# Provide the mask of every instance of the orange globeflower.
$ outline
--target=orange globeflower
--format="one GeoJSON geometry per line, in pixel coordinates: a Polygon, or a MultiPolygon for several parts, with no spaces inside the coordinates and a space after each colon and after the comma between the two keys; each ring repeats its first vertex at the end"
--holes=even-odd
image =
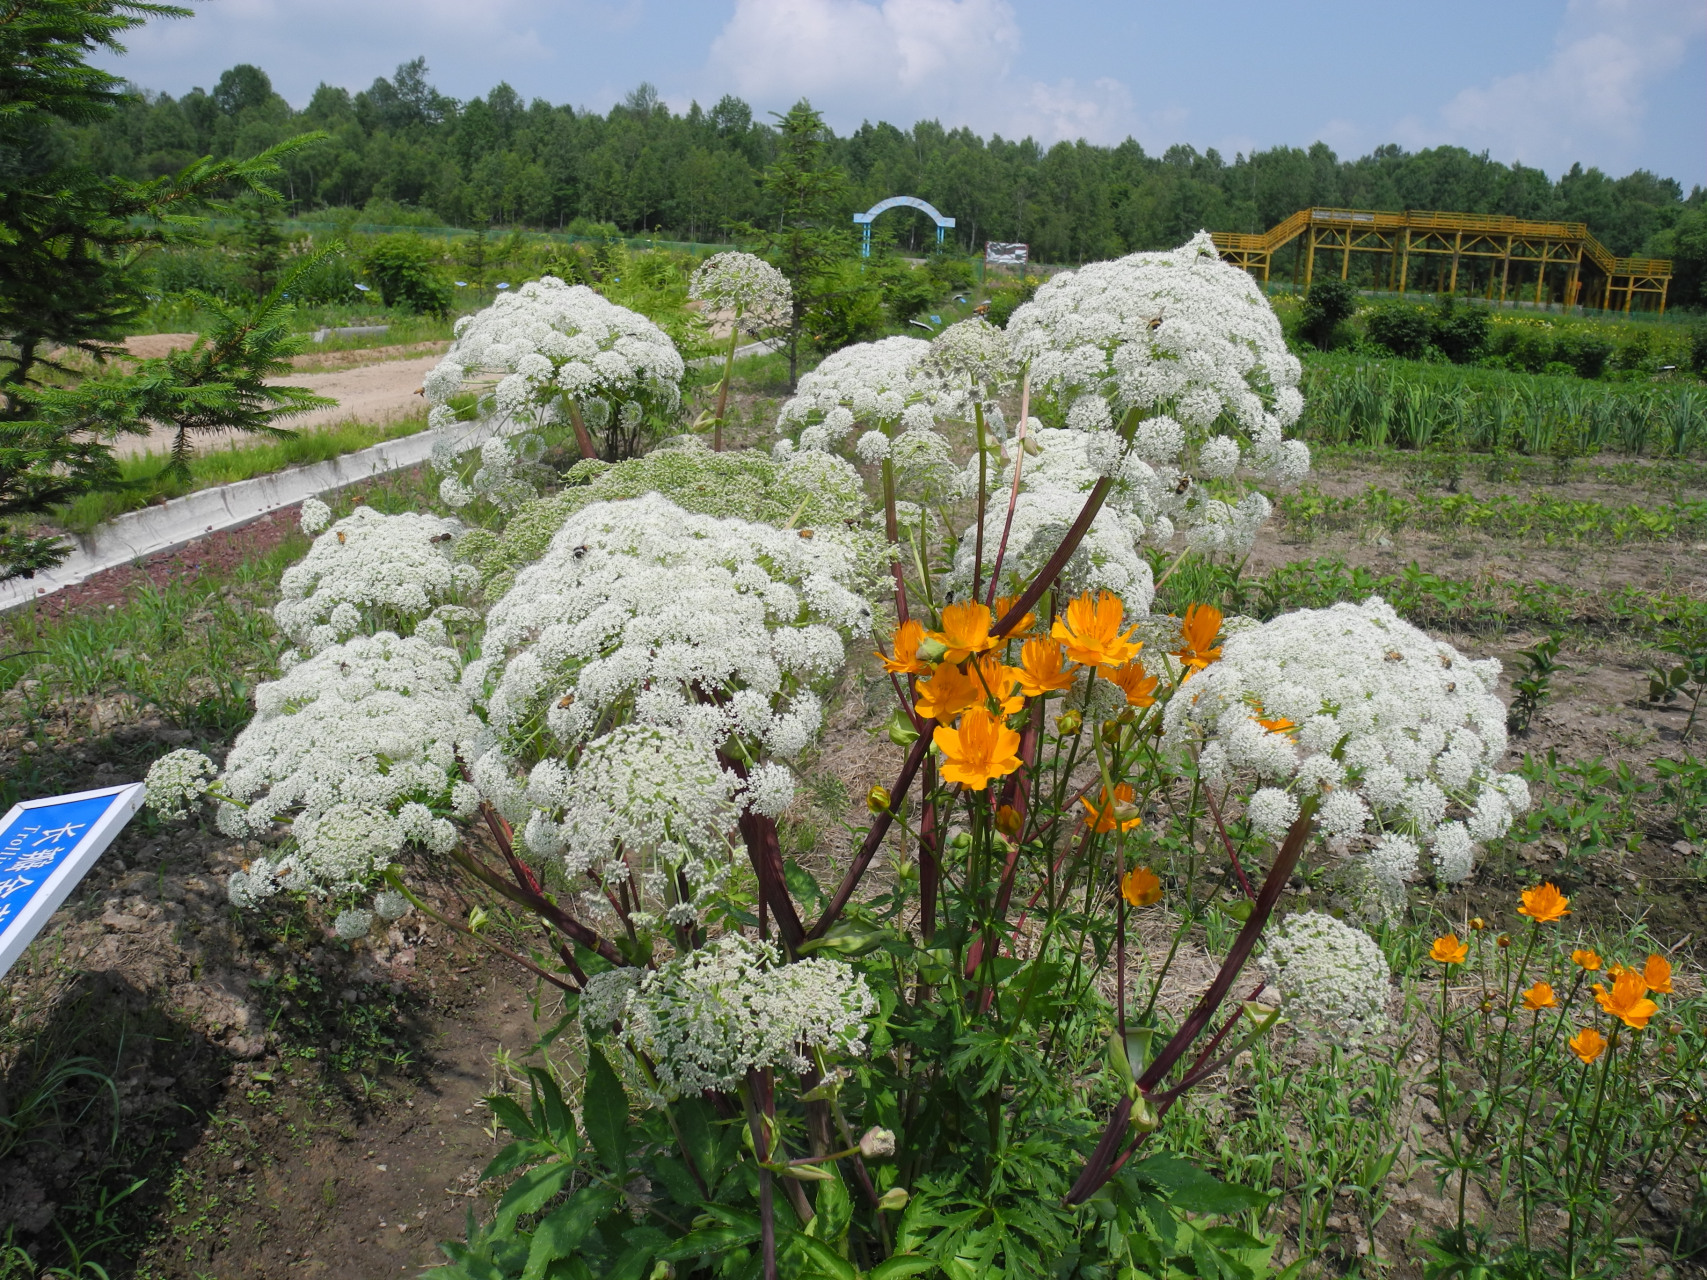
{"type": "Polygon", "coordinates": [[[1466,943],[1460,941],[1455,933],[1448,933],[1434,941],[1430,954],[1431,959],[1446,965],[1463,964],[1467,958],[1468,947],[1466,943]]]}
{"type": "Polygon", "coordinates": [[[986,653],[968,664],[968,672],[983,696],[979,699],[994,698],[999,704],[998,710],[1005,715],[1017,712],[1023,705],[1023,698],[1014,694],[1023,674],[1019,669],[1006,665],[997,653],[986,653]]]}
{"type": "Polygon", "coordinates": [[[1522,891],[1518,913],[1529,917],[1538,923],[1556,922],[1569,914],[1568,908],[1569,898],[1562,894],[1556,886],[1549,882],[1545,882],[1539,886],[1522,891]]]}
{"type": "Polygon", "coordinates": [[[942,630],[928,633],[929,637],[941,643],[945,649],[944,662],[959,663],[972,654],[982,653],[995,647],[1000,642],[989,634],[993,620],[989,608],[975,601],[965,601],[948,605],[942,611],[942,630]]]}
{"type": "Polygon", "coordinates": [[[1647,986],[1643,978],[1632,970],[1624,970],[1618,974],[1609,993],[1602,984],[1593,984],[1596,999],[1602,1010],[1618,1018],[1633,1029],[1643,1029],[1658,1010],[1657,1003],[1647,998],[1647,986]]]}
{"type": "MultiPolygon", "coordinates": [[[[1036,621],[1036,613],[1028,611],[1018,619],[1014,625],[998,634],[1005,640],[1028,632],[1036,621]]],[[[996,598],[994,610],[994,617],[997,622],[1004,618],[1018,601],[1019,596],[1005,596],[996,598]]]]}
{"type": "Polygon", "coordinates": [[[1018,678],[1021,690],[1027,697],[1037,697],[1049,692],[1064,691],[1071,687],[1076,673],[1065,668],[1062,648],[1056,641],[1045,638],[1027,639],[1021,647],[1021,667],[1018,678]]]}
{"type": "Polygon", "coordinates": [[[964,713],[957,728],[937,727],[932,738],[946,760],[941,773],[945,781],[962,784],[973,790],[984,790],[994,778],[1006,776],[1019,768],[1021,763],[1017,753],[1021,735],[981,707],[972,707],[964,713]]]}
{"type": "Polygon", "coordinates": [[[1589,972],[1598,971],[1601,967],[1601,958],[1591,949],[1577,949],[1572,952],[1572,961],[1582,969],[1589,972]]]}
{"type": "Polygon", "coordinates": [[[1280,734],[1288,734],[1299,726],[1293,721],[1284,717],[1267,718],[1265,710],[1260,702],[1252,702],[1253,712],[1252,719],[1268,732],[1280,734]]]}
{"type": "Polygon", "coordinates": [[[1148,676],[1142,662],[1135,659],[1107,673],[1107,678],[1124,692],[1128,705],[1143,708],[1151,706],[1156,702],[1154,692],[1159,682],[1158,677],[1148,676]]]}
{"type": "Polygon", "coordinates": [[[1531,1012],[1539,1012],[1545,1009],[1557,1007],[1558,1003],[1554,990],[1549,983],[1538,981],[1523,994],[1523,1006],[1531,1012]]]}
{"type": "Polygon", "coordinates": [[[1182,647],[1174,653],[1187,668],[1186,678],[1220,659],[1222,651],[1214,642],[1220,631],[1223,619],[1222,612],[1213,605],[1194,604],[1188,607],[1182,626],[1182,647]]]}
{"type": "Polygon", "coordinates": [[[1657,954],[1652,954],[1648,957],[1643,973],[1643,978],[1648,988],[1653,992],[1661,994],[1673,994],[1672,979],[1672,967],[1668,960],[1657,954]]]}
{"type": "Polygon", "coordinates": [[[1121,879],[1121,892],[1124,899],[1132,906],[1141,908],[1155,903],[1161,900],[1163,893],[1159,878],[1148,868],[1136,867],[1121,879]]]}
{"type": "Polygon", "coordinates": [[[1087,592],[1068,604],[1065,616],[1055,619],[1051,635],[1066,646],[1067,655],[1071,660],[1090,666],[1118,667],[1137,654],[1143,644],[1129,639],[1137,624],[1122,633],[1123,605],[1119,597],[1107,592],[1098,593],[1094,598],[1087,592]]]}
{"type": "Polygon", "coordinates": [[[1606,1049],[1608,1041],[1593,1027],[1582,1029],[1577,1035],[1568,1041],[1568,1046],[1585,1065],[1593,1063],[1606,1049]]]}
{"type": "Polygon", "coordinates": [[[930,666],[918,657],[918,650],[924,639],[924,630],[920,621],[908,619],[895,629],[892,639],[893,657],[887,657],[880,652],[876,655],[881,659],[886,670],[895,674],[911,674],[924,675],[930,673],[930,666]]]}
{"type": "MultiPolygon", "coordinates": [[[[1114,803],[1108,803],[1106,787],[1102,794],[1104,802],[1100,809],[1092,804],[1088,797],[1080,797],[1080,802],[1087,812],[1086,824],[1090,825],[1094,822],[1097,833],[1105,833],[1114,829],[1115,821],[1113,810],[1115,805],[1132,804],[1135,799],[1135,792],[1128,783],[1118,783],[1114,790],[1114,803]]],[[[1140,824],[1141,819],[1135,816],[1128,820],[1120,821],[1120,831],[1125,832],[1140,824]]]]}
{"type": "Polygon", "coordinates": [[[946,662],[936,667],[929,679],[918,683],[915,708],[918,713],[945,724],[962,711],[983,702],[986,697],[983,686],[977,678],[961,670],[958,666],[946,662]]]}

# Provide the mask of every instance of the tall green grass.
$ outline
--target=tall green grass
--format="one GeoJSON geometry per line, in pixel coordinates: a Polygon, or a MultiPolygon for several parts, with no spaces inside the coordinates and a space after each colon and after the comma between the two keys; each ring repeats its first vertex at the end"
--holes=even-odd
{"type": "Polygon", "coordinates": [[[54,511],[54,522],[68,531],[83,533],[116,516],[195,491],[295,467],[326,461],[385,441],[415,434],[426,428],[425,411],[388,423],[375,425],[353,422],[301,433],[295,437],[200,451],[190,459],[188,477],[167,470],[168,456],[151,452],[120,460],[122,488],[88,493],[54,511]]]}
{"type": "Polygon", "coordinates": [[[1707,453],[1707,389],[1697,384],[1604,384],[1573,378],[1411,362],[1383,362],[1314,356],[1306,363],[1302,387],[1306,406],[1300,429],[1306,438],[1336,445],[1356,444],[1414,449],[1458,449],[1572,457],[1603,452],[1676,458],[1707,453]]]}

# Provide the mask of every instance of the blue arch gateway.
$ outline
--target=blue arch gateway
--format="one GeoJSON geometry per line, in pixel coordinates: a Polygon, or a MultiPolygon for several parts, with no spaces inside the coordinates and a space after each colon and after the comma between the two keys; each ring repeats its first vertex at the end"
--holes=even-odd
{"type": "Polygon", "coordinates": [[[943,244],[946,230],[955,228],[955,219],[943,216],[934,206],[920,198],[909,196],[895,196],[881,201],[866,212],[853,214],[853,221],[862,227],[862,258],[870,256],[872,224],[877,216],[893,207],[908,207],[916,209],[932,218],[936,225],[938,246],[943,244]]]}

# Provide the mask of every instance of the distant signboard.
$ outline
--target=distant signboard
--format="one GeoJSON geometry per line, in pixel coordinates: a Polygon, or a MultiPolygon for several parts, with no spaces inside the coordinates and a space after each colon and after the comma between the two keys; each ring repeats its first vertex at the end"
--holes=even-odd
{"type": "Polygon", "coordinates": [[[1024,265],[1028,262],[1028,245],[1023,243],[987,242],[985,262],[989,264],[1024,265]]]}
{"type": "Polygon", "coordinates": [[[134,783],[15,804],[0,823],[0,976],[4,975],[142,804],[144,785],[134,783]]]}

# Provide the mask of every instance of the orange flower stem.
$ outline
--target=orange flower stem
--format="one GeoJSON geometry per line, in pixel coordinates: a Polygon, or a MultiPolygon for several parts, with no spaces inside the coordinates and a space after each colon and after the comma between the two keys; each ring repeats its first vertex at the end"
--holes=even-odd
{"type": "Polygon", "coordinates": [[[941,864],[937,846],[937,817],[935,799],[935,762],[927,757],[921,786],[922,806],[918,839],[920,854],[921,934],[927,942],[934,937],[936,926],[936,914],[941,878],[941,864]]]}
{"type": "Polygon", "coordinates": [[[1599,1122],[1607,1084],[1621,1036],[1621,1030],[1615,1022],[1604,1056],[1597,1083],[1595,1103],[1590,1117],[1587,1139],[1588,1149],[1579,1155],[1577,1174],[1572,1180],[1568,1208],[1569,1216],[1565,1254],[1565,1275],[1574,1275],[1574,1252],[1579,1221],[1577,1205],[1585,1175],[1592,1165],[1598,1172],[1601,1152],[1597,1148],[1599,1122]]]}
{"type": "Polygon", "coordinates": [[[898,623],[904,623],[909,620],[908,606],[904,574],[899,555],[899,534],[896,510],[893,460],[887,456],[883,460],[881,471],[883,486],[885,510],[885,534],[891,559],[890,566],[895,583],[896,606],[898,623]]]}
{"type": "Polygon", "coordinates": [[[1492,1129],[1495,1113],[1499,1105],[1503,1081],[1503,1070],[1511,1022],[1515,1014],[1515,996],[1517,989],[1522,987],[1528,964],[1539,936],[1540,923],[1532,920],[1527,943],[1516,970],[1516,981],[1512,982],[1508,948],[1507,955],[1507,979],[1502,992],[1505,1003],[1506,1015],[1498,1043],[1492,1088],[1489,1095],[1488,1108],[1478,1141],[1485,1138],[1492,1129]]]}
{"type": "Polygon", "coordinates": [[[1160,578],[1155,581],[1153,589],[1158,591],[1180,566],[1190,553],[1189,546],[1179,554],[1160,578]]]}
{"type": "Polygon", "coordinates": [[[1215,825],[1237,878],[1247,898],[1254,901],[1256,894],[1244,870],[1236,850],[1226,830],[1219,806],[1214,796],[1213,787],[1206,787],[1204,790],[1215,825]]]}
{"type": "MultiPolygon", "coordinates": [[[[1148,1093],[1161,1081],[1208,1026],[1224,1002],[1236,978],[1254,950],[1313,830],[1317,798],[1307,796],[1279,851],[1251,911],[1210,986],[1190,1014],[1136,1083],[1148,1093]]],[[[1130,1113],[1130,1102],[1124,1099],[1097,1149],[1065,1199],[1067,1204],[1083,1204],[1106,1183],[1110,1175],[1109,1165],[1122,1134],[1111,1132],[1117,1124],[1123,1131],[1130,1113]]]]}
{"type": "Polygon", "coordinates": [[[993,608],[997,596],[1001,570],[1010,535],[1017,503],[1024,453],[1023,442],[1026,437],[1030,387],[1028,370],[1022,383],[1018,425],[1014,436],[1015,446],[1014,474],[1004,528],[992,570],[986,605],[993,608]]]}
{"type": "Polygon", "coordinates": [[[969,599],[976,601],[979,593],[983,566],[984,542],[984,527],[987,503],[987,471],[986,430],[982,402],[974,401],[975,430],[979,464],[979,483],[975,527],[974,570],[969,599]]]}
{"type": "Polygon", "coordinates": [[[932,742],[931,727],[935,722],[927,718],[920,718],[920,736],[914,743],[890,791],[891,801],[889,808],[873,816],[873,821],[865,839],[855,856],[824,913],[805,935],[808,940],[820,938],[837,920],[861,881],[889,829],[895,808],[905,796],[925,759],[932,742]]]}
{"type": "MultiPolygon", "coordinates": [[[[1078,548],[1105,501],[1112,486],[1111,478],[1102,476],[1087,496],[1080,512],[1047,562],[1034,576],[1009,611],[991,630],[996,634],[1002,634],[1014,628],[1051,586],[1078,548]]],[[[1121,444],[1129,442],[1139,423],[1138,409],[1129,411],[1120,433],[1121,444]]]]}

